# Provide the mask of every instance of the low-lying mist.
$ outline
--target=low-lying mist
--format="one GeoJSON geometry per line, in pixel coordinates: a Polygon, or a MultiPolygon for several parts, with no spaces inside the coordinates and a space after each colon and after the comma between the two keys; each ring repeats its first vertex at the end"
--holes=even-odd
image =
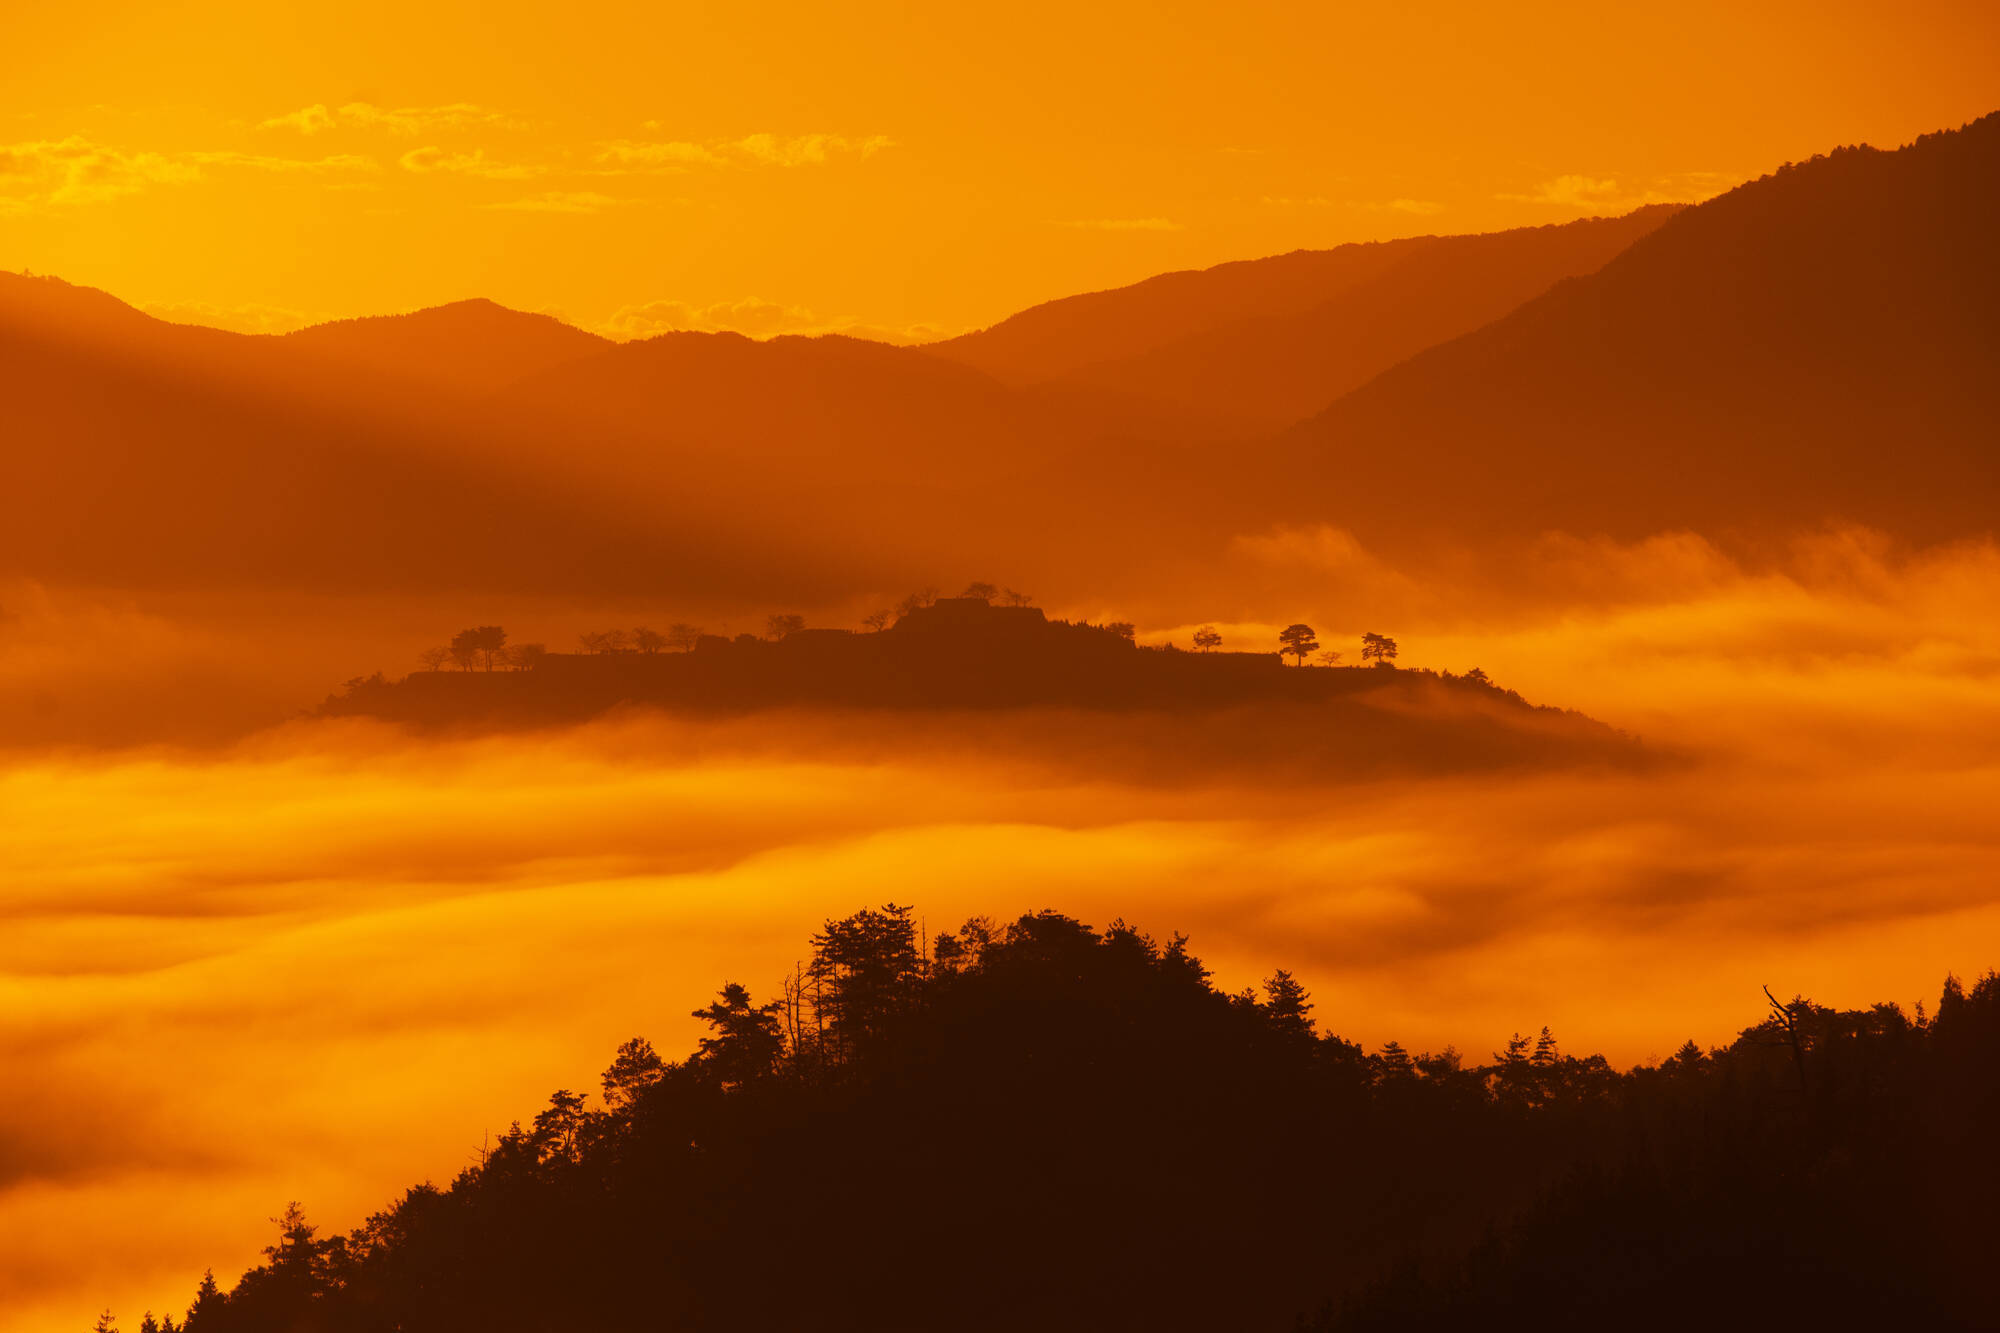
{"type": "MultiPolygon", "coordinates": [[[[886,901],[915,903],[932,934],[975,914],[1055,908],[1100,925],[1120,915],[1161,937],[1180,929],[1229,988],[1289,967],[1313,990],[1322,1027],[1368,1044],[1457,1045],[1475,1059],[1546,1022],[1569,1049],[1600,1049],[1622,1064],[1725,1038],[1760,1015],[1762,985],[1840,1005],[1933,994],[1943,974],[2000,964],[2000,622],[2000,556],[1991,545],[1898,554],[1863,533],[1825,533],[1754,566],[1686,536],[1628,547],[1550,540],[1534,555],[1539,582],[1472,579],[1454,596],[1323,531],[1268,534],[1238,544],[1242,606],[1202,587],[1110,605],[1051,597],[1055,614],[1133,619],[1151,643],[1215,622],[1233,647],[1269,646],[1276,627],[1304,618],[1335,648],[1367,629],[1397,634],[1407,665],[1483,669],[1536,701],[1577,707],[1643,738],[1648,760],[1476,765],[1297,761],[1280,735],[1248,735],[1224,717],[1123,719],[1072,713],[765,714],[702,722],[637,712],[566,730],[429,738],[354,719],[255,726],[244,692],[279,720],[338,681],[507,608],[164,608],[101,592],[14,588],[0,659],[0,714],[14,743],[0,766],[0,1042],[13,1093],[0,1108],[0,1233],[13,1238],[0,1286],[0,1329],[79,1326],[108,1301],[122,1313],[181,1307],[204,1266],[232,1276],[269,1238],[257,1220],[298,1197],[324,1226],[346,1229],[410,1181],[447,1178],[556,1087],[591,1088],[618,1041],[641,1032],[672,1053],[692,1044],[695,1009],[726,979],[769,995],[822,919],[886,901]],[[138,722],[206,700],[214,711],[181,731],[138,722]],[[57,726],[95,699],[102,727],[57,726]]],[[[644,608],[533,608],[518,637],[548,638],[644,608]]]]}

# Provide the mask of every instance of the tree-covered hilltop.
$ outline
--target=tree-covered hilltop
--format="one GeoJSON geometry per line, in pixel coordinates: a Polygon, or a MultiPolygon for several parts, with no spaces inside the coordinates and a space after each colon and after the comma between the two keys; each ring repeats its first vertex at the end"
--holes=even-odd
{"type": "Polygon", "coordinates": [[[1318,1027],[1309,995],[1284,971],[1242,994],[1221,993],[1180,935],[1162,945],[1120,922],[1100,931],[1050,911],[927,938],[910,909],[891,905],[827,923],[771,1001],[730,983],[697,1013],[710,1034],[678,1061],[636,1038],[620,1048],[594,1096],[564,1089],[447,1186],[419,1185],[349,1235],[323,1238],[295,1204],[267,1258],[226,1293],[205,1282],[184,1333],[614,1329],[1224,1329],[1466,1327],[1978,1327],[1985,1318],[2000,1101],[2000,976],[1946,986],[1935,1015],[1776,1002],[1726,1049],[1686,1045],[1661,1065],[1618,1072],[1602,1057],[1565,1055],[1550,1032],[1513,1038],[1489,1059],[1358,1046],[1318,1027]]]}
{"type": "Polygon", "coordinates": [[[1573,710],[1530,703],[1483,672],[1397,667],[1397,640],[1372,631],[1359,638],[1359,666],[1341,666],[1343,651],[1321,645],[1313,628],[1299,623],[1250,650],[1222,651],[1223,635],[1210,625],[1193,631],[1192,646],[1137,644],[1133,624],[1053,621],[1021,595],[976,583],[961,597],[939,598],[927,591],[865,619],[865,631],[807,626],[802,615],[771,615],[764,635],[714,636],[691,624],[598,631],[578,635],[581,652],[557,652],[540,642],[512,643],[503,625],[470,626],[418,657],[424,669],[395,680],[380,673],[351,679],[316,710],[323,717],[363,716],[412,727],[486,731],[567,726],[635,707],[695,718],[730,718],[786,709],[853,718],[1024,712],[1079,714],[1192,769],[1203,766],[1186,743],[1191,729],[1227,733],[1226,759],[1257,766],[1345,772],[1450,771],[1552,765],[1630,767],[1662,760],[1631,737],[1573,710]]]}
{"type": "MultiPolygon", "coordinates": [[[[928,589],[864,619],[865,630],[808,626],[802,614],[771,614],[763,634],[717,635],[689,623],[587,632],[578,636],[579,652],[556,652],[541,642],[513,643],[503,625],[470,626],[417,657],[424,669],[397,680],[379,673],[351,679],[319,709],[325,715],[362,714],[415,722],[497,718],[575,720],[631,703],[705,713],[788,706],[899,708],[994,708],[1185,709],[1273,703],[1319,705],[1383,691],[1400,679],[1380,671],[1330,670],[1344,654],[1321,646],[1310,626],[1294,625],[1257,650],[1219,651],[1224,637],[1210,625],[1193,632],[1191,650],[1172,643],[1140,646],[1131,622],[1085,623],[1050,619],[1024,595],[978,582],[959,597],[940,597],[928,589]],[[1289,672],[1282,667],[1288,653],[1300,667],[1317,654],[1320,668],[1289,672]]],[[[1531,705],[1475,668],[1465,676],[1429,671],[1408,672],[1409,687],[1478,701],[1494,712],[1580,717],[1531,705]]],[[[1361,661],[1394,668],[1398,644],[1383,634],[1361,636],[1361,661]]]]}

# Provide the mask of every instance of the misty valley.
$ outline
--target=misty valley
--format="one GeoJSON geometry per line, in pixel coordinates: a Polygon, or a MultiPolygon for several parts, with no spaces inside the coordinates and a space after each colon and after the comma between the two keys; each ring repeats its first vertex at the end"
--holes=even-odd
{"type": "MultiPolygon", "coordinates": [[[[2000,111],[1938,130],[1942,99],[1899,147],[1756,136],[1729,122],[1744,161],[1620,180],[1526,166],[1529,145],[1487,141],[1496,103],[1409,131],[1369,187],[1235,129],[1229,143],[1147,111],[1182,138],[1156,161],[1134,131],[1078,166],[1102,110],[1022,125],[993,177],[947,187],[938,147],[879,133],[562,128],[558,111],[350,97],[217,118],[201,148],[114,148],[43,128],[0,149],[0,1333],[558,1333],[566,1330],[1993,1328],[1992,1257],[2000,1244],[2000,111]],[[974,324],[827,316],[762,299],[638,301],[593,324],[513,286],[754,262],[818,281],[865,268],[885,304],[1012,274],[1070,293],[974,324]],[[103,218],[242,190],[230,217],[285,213],[262,240],[316,306],[290,313],[141,299],[119,257],[166,247],[190,266],[223,248],[195,213],[103,218]],[[351,257],[408,273],[484,274],[481,295],[400,310],[351,257]],[[973,237],[1032,190],[1133,190],[1117,207],[1041,201],[1015,252],[973,237]]],[[[674,36],[674,88],[733,67],[699,18],[674,36]]],[[[1255,121],[1366,157],[1354,110],[1255,121]]],[[[981,107],[980,126],[1041,114],[1027,83],[981,107]]],[[[1590,46],[1564,78],[1666,57],[1590,46]]],[[[743,37],[744,50],[799,41],[801,13],[743,37]]],[[[1204,35],[1187,87],[1228,72],[1204,35]]],[[[1083,97],[1093,79],[1041,68],[1039,86],[1083,97]]],[[[362,63],[401,59],[386,27],[362,63]]]]}

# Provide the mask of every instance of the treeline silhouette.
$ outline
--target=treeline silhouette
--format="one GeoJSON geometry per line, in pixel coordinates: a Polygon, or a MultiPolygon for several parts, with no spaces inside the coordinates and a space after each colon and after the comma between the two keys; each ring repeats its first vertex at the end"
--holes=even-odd
{"type": "MultiPolygon", "coordinates": [[[[502,625],[472,626],[418,656],[425,670],[394,681],[381,672],[351,679],[320,707],[323,715],[363,714],[417,723],[458,723],[488,719],[530,723],[583,719],[631,703],[702,712],[804,706],[995,708],[1041,706],[1099,709],[1173,709],[1287,705],[1317,709],[1349,707],[1343,723],[1358,734],[1381,729],[1354,700],[1381,694],[1392,678],[1377,672],[1279,670],[1287,654],[1300,666],[1338,667],[1343,653],[1322,647],[1312,627],[1295,623],[1275,636],[1276,651],[1220,651],[1224,636],[1211,624],[1193,630],[1191,651],[1175,644],[1139,645],[1133,623],[1052,621],[1023,594],[982,582],[951,598],[928,587],[863,620],[864,631],[809,626],[800,614],[770,614],[763,633],[725,637],[689,623],[584,632],[574,653],[551,652],[542,642],[512,643],[502,625]]],[[[1514,713],[1571,730],[1568,740],[1594,746],[1614,739],[1608,728],[1565,710],[1535,707],[1476,668],[1465,673],[1410,671],[1405,703],[1483,703],[1488,721],[1514,713]]],[[[1360,636],[1362,663],[1393,668],[1399,651],[1395,639],[1371,631],[1360,636]]]]}
{"type": "Polygon", "coordinates": [[[266,1259],[227,1291],[205,1278],[183,1333],[606,1329],[1355,1329],[1453,1327],[1988,1327],[2000,1076],[2000,977],[1946,985],[1934,1016],[1885,1004],[1853,1012],[1778,1000],[1731,1044],[1620,1072],[1601,1056],[1565,1055],[1546,1027],[1480,1060],[1388,1044],[1371,1051],[1316,1026],[1312,997],[1284,970],[1253,991],[1222,993],[1180,934],[1161,944],[1120,921],[1101,931],[1049,910],[1000,925],[981,917],[933,938],[908,907],[890,905],[827,923],[768,1003],[733,982],[695,1013],[709,1033],[679,1061],[637,1037],[619,1048],[594,1097],[563,1089],[527,1125],[515,1124],[448,1185],[420,1184],[346,1236],[323,1236],[293,1204],[266,1259]]]}

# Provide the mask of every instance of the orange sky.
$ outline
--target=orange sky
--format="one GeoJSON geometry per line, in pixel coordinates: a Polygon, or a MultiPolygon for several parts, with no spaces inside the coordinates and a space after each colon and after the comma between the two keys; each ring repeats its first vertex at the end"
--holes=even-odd
{"type": "Polygon", "coordinates": [[[1697,196],[1842,141],[1894,144],[2000,106],[2000,9],[1976,3],[1693,3],[1662,10],[1629,6],[1145,4],[963,6],[665,5],[114,3],[91,8],[15,0],[0,49],[0,267],[57,273],[178,317],[253,328],[420,306],[477,294],[630,335],[669,327],[954,329],[986,323],[1035,300],[1234,257],[1402,234],[1486,230],[1697,196]]]}

